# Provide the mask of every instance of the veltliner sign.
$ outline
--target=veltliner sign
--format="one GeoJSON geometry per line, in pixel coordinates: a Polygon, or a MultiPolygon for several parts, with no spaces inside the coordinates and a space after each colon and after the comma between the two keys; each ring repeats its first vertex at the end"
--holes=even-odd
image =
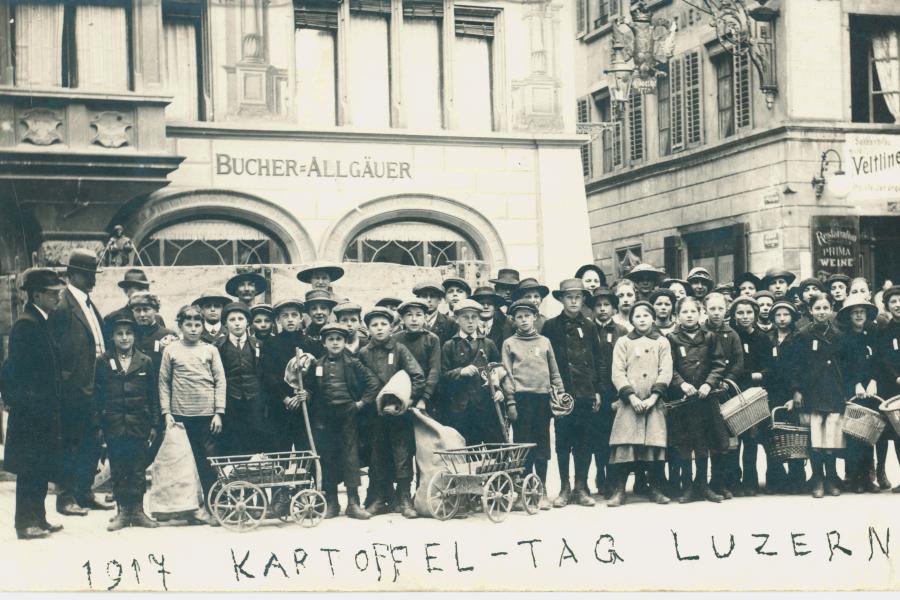
{"type": "Polygon", "coordinates": [[[900,135],[880,134],[847,134],[845,148],[843,168],[852,181],[850,200],[881,199],[895,199],[900,197],[900,135]]]}

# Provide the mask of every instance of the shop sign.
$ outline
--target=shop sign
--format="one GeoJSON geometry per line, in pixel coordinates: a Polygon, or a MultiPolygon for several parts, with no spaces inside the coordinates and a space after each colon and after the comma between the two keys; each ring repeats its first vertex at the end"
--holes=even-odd
{"type": "Polygon", "coordinates": [[[285,177],[294,178],[409,179],[413,177],[410,163],[405,161],[379,160],[369,156],[364,156],[357,159],[337,159],[332,157],[312,155],[308,157],[269,157],[238,155],[226,153],[215,153],[215,172],[217,176],[246,176],[264,178],[274,178],[285,177]]]}
{"type": "Polygon", "coordinates": [[[853,276],[857,270],[859,255],[859,218],[851,216],[829,216],[821,215],[812,217],[811,231],[812,239],[813,272],[818,275],[824,273],[830,274],[841,273],[853,276]]]}
{"type": "Polygon", "coordinates": [[[872,200],[897,199],[900,195],[900,135],[880,134],[847,134],[843,167],[852,182],[850,200],[872,200]]]}

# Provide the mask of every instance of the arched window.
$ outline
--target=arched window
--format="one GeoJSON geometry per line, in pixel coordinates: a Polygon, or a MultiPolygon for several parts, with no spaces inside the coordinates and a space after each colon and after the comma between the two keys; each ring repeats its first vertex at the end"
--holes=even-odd
{"type": "Polygon", "coordinates": [[[441,225],[425,221],[406,220],[380,224],[365,230],[356,236],[346,247],[343,260],[349,262],[379,262],[428,267],[439,267],[465,261],[480,261],[481,256],[477,246],[470,240],[455,230],[441,225]]]}
{"type": "Polygon", "coordinates": [[[146,266],[176,266],[233,265],[285,263],[286,251],[274,236],[257,227],[236,221],[212,218],[206,218],[170,224],[156,230],[138,243],[140,262],[146,266]]]}

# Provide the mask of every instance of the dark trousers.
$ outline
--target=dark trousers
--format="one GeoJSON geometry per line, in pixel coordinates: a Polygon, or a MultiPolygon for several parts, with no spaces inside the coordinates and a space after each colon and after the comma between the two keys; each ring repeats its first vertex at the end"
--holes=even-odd
{"type": "Polygon", "coordinates": [[[616,398],[615,390],[610,389],[601,392],[602,403],[599,412],[589,414],[589,418],[591,422],[590,442],[596,469],[596,483],[599,492],[607,482],[610,451],[609,442],[614,416],[611,406],[616,398]]]}
{"type": "Polygon", "coordinates": [[[324,430],[321,436],[320,450],[323,466],[323,486],[326,491],[335,491],[339,482],[343,480],[347,488],[358,488],[360,484],[360,463],[359,459],[357,411],[353,403],[349,402],[341,405],[329,405],[324,408],[324,430]]]}
{"type": "Polygon", "coordinates": [[[208,461],[208,457],[218,455],[218,439],[210,433],[211,416],[189,416],[173,415],[176,421],[183,424],[188,437],[199,476],[204,498],[217,479],[215,472],[208,461]]]}
{"type": "Polygon", "coordinates": [[[590,435],[592,431],[591,425],[593,398],[583,397],[576,398],[572,413],[566,416],[554,418],[555,446],[561,483],[564,487],[570,484],[569,469],[570,456],[574,458],[575,481],[577,485],[586,483],[591,457],[590,435]]]}
{"type": "Polygon", "coordinates": [[[110,465],[113,495],[117,503],[124,505],[137,504],[141,503],[146,490],[145,470],[147,463],[148,445],[145,439],[124,436],[120,437],[107,438],[108,456],[110,465]]]}
{"type": "Polygon", "coordinates": [[[481,397],[472,402],[462,411],[446,411],[443,416],[442,424],[454,429],[464,437],[466,445],[473,445],[485,443],[502,443],[506,441],[493,401],[481,397]]]}
{"type": "Polygon", "coordinates": [[[28,474],[19,474],[16,479],[16,500],[14,522],[16,530],[20,530],[32,526],[41,527],[46,521],[45,501],[48,489],[48,479],[28,474]]]}
{"type": "Polygon", "coordinates": [[[399,483],[406,483],[411,482],[413,474],[412,461],[415,451],[412,415],[408,412],[399,416],[377,416],[373,423],[372,462],[376,473],[370,473],[378,490],[386,494],[394,479],[399,483]]]}
{"type": "Polygon", "coordinates": [[[90,498],[101,452],[99,428],[93,421],[89,410],[80,408],[63,408],[63,422],[68,425],[64,428],[63,439],[62,478],[57,499],[58,504],[69,499],[80,501],[90,498]]]}
{"type": "Polygon", "coordinates": [[[550,408],[550,394],[523,393],[517,392],[515,396],[518,418],[514,425],[514,442],[519,443],[535,443],[536,445],[528,454],[526,466],[527,473],[536,460],[545,461],[550,460],[550,423],[552,416],[550,408]]]}

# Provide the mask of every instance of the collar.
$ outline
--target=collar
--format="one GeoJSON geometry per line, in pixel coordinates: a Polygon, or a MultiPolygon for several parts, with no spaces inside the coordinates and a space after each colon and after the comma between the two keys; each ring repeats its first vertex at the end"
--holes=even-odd
{"type": "Polygon", "coordinates": [[[219,322],[215,326],[211,325],[204,321],[204,330],[211,334],[217,335],[221,329],[223,323],[219,322]]]}
{"type": "Polygon", "coordinates": [[[586,319],[585,318],[581,311],[574,316],[568,316],[563,310],[560,314],[560,319],[564,321],[577,322],[579,323],[586,319]]]}
{"type": "Polygon", "coordinates": [[[426,314],[425,323],[426,328],[432,328],[435,324],[439,315],[439,311],[435,310],[431,314],[426,314]]]}
{"type": "Polygon", "coordinates": [[[229,341],[235,346],[239,348],[241,347],[241,344],[245,344],[250,341],[246,333],[242,336],[240,338],[236,337],[229,332],[228,337],[229,341]]]}
{"type": "Polygon", "coordinates": [[[86,304],[88,299],[88,294],[73,285],[70,283],[66,285],[68,290],[80,304],[86,304]]]}
{"type": "Polygon", "coordinates": [[[373,338],[369,338],[369,346],[383,348],[387,350],[391,350],[395,347],[396,343],[392,336],[389,336],[385,341],[379,342],[373,338]]]}
{"type": "Polygon", "coordinates": [[[656,340],[661,337],[661,333],[653,326],[646,334],[641,334],[635,329],[628,333],[627,337],[632,340],[636,340],[642,337],[646,337],[652,340],[656,340]]]}
{"type": "Polygon", "coordinates": [[[42,316],[45,321],[48,319],[48,313],[35,304],[32,303],[31,306],[42,316]]]}
{"type": "Polygon", "coordinates": [[[476,340],[478,339],[477,331],[471,334],[467,334],[460,330],[459,330],[455,337],[465,340],[471,339],[476,340]]]}

